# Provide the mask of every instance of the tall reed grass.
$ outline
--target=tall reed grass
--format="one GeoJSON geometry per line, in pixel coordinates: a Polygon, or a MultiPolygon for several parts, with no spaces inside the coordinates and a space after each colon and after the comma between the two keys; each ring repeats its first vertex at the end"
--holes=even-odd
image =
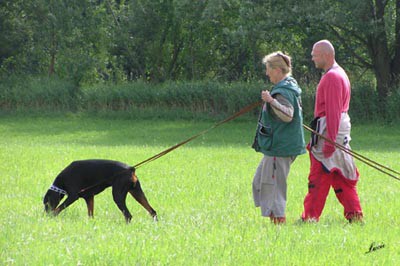
{"type": "MultiPolygon", "coordinates": [[[[166,82],[161,84],[153,84],[140,81],[121,84],[98,84],[77,88],[72,82],[55,78],[43,77],[20,77],[12,76],[0,80],[0,110],[6,111],[51,112],[81,111],[94,113],[123,112],[136,116],[172,118],[197,118],[201,116],[215,117],[220,118],[236,112],[245,106],[259,100],[261,90],[271,89],[272,85],[261,82],[254,82],[222,83],[211,81],[166,82]]],[[[392,92],[386,103],[379,102],[376,92],[370,84],[353,84],[350,114],[354,122],[366,122],[371,121],[394,122],[400,120],[400,94],[399,89],[392,92]]],[[[302,86],[303,92],[302,96],[304,121],[310,121],[313,115],[315,87],[302,86]]],[[[250,113],[251,118],[257,117],[258,110],[250,113]]]]}

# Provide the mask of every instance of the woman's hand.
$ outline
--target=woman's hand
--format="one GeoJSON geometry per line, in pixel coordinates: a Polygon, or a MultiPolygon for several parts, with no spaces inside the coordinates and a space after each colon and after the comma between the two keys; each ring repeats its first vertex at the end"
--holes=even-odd
{"type": "Polygon", "coordinates": [[[270,94],[268,90],[263,91],[261,92],[261,96],[262,100],[268,103],[271,103],[274,99],[270,94]]]}

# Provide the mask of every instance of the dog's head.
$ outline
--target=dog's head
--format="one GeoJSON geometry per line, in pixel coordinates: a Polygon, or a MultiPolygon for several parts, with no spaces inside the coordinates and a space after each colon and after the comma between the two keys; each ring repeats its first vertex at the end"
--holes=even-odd
{"type": "Polygon", "coordinates": [[[47,213],[54,212],[54,211],[57,207],[64,196],[64,194],[53,190],[49,189],[45,195],[43,200],[44,208],[47,213]]]}

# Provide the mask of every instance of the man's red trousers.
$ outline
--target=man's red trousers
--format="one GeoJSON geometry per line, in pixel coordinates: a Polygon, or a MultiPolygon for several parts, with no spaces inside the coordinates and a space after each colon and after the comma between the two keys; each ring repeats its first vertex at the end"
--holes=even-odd
{"type": "Polygon", "coordinates": [[[327,169],[325,169],[322,163],[315,159],[311,152],[309,152],[311,165],[310,166],[310,170],[308,188],[308,193],[304,200],[304,211],[301,218],[305,221],[309,221],[311,220],[318,221],[323,210],[330,188],[333,187],[337,198],[344,208],[344,217],[350,221],[354,218],[358,219],[362,217],[362,210],[356,188],[357,180],[351,180],[346,178],[338,171],[333,170],[329,173],[327,169]]]}

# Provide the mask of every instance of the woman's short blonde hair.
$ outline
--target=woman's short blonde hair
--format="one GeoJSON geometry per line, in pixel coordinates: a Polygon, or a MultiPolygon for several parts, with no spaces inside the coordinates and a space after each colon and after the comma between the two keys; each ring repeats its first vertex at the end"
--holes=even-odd
{"type": "Polygon", "coordinates": [[[263,64],[271,68],[279,68],[281,69],[283,74],[291,74],[292,69],[291,66],[291,57],[285,54],[280,51],[276,51],[278,52],[275,52],[265,56],[262,61],[263,64]]]}

